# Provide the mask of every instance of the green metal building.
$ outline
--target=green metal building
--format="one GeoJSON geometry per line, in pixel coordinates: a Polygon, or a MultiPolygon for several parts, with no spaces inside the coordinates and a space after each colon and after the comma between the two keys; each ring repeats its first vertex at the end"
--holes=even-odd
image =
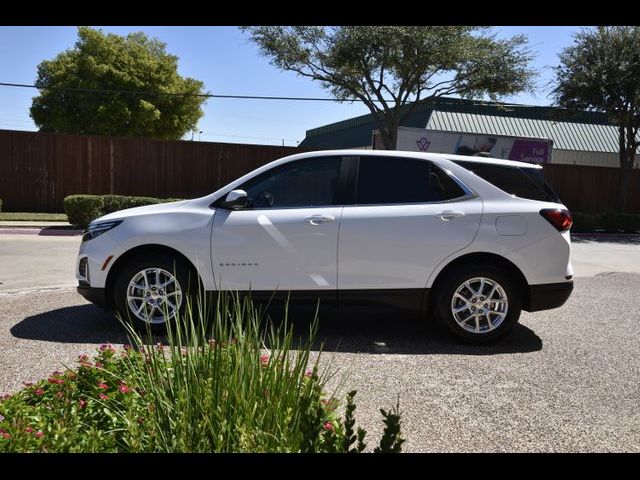
{"type": "MultiPolygon", "coordinates": [[[[419,105],[401,124],[405,127],[422,128],[434,131],[549,139],[553,141],[552,163],[612,167],[619,167],[618,146],[618,128],[609,124],[605,114],[594,112],[573,112],[555,107],[502,104],[452,98],[437,98],[419,105]]],[[[308,130],[300,146],[315,149],[372,148],[372,133],[378,128],[369,114],[308,130]]]]}

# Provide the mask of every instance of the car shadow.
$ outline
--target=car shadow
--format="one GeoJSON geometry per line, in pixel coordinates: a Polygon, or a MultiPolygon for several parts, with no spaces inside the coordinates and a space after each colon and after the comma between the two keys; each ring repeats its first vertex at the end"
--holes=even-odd
{"type": "Polygon", "coordinates": [[[613,243],[627,245],[640,245],[640,234],[619,234],[597,233],[573,233],[571,237],[572,243],[613,243]]]}
{"type": "Polygon", "coordinates": [[[96,306],[89,304],[61,308],[30,316],[13,326],[10,331],[14,337],[25,339],[66,343],[93,343],[97,344],[112,343],[127,343],[128,338],[125,330],[115,318],[112,313],[107,313],[96,306]]]}
{"type": "MultiPolygon", "coordinates": [[[[319,320],[311,350],[329,352],[383,354],[417,354],[421,355],[436,354],[484,355],[536,352],[542,349],[542,340],[530,329],[519,323],[508,336],[490,345],[476,346],[461,343],[434,322],[425,322],[414,316],[386,314],[382,316],[373,314],[366,317],[354,316],[343,318],[332,315],[319,320]]],[[[118,344],[131,343],[124,328],[111,313],[107,313],[92,304],[60,308],[28,317],[12,327],[10,331],[15,338],[65,343],[102,344],[109,343],[118,344]]],[[[313,323],[313,315],[292,313],[288,321],[292,329],[294,346],[308,343],[310,329],[313,323]]],[[[165,335],[159,335],[148,342],[166,342],[165,335]]],[[[282,325],[282,320],[275,320],[271,324],[282,325]]]]}
{"type": "MultiPolygon", "coordinates": [[[[426,321],[412,316],[387,316],[383,318],[373,316],[369,318],[328,319],[319,321],[312,349],[326,352],[347,353],[432,355],[445,354],[476,355],[486,355],[535,352],[541,350],[543,344],[541,338],[524,325],[518,324],[508,336],[489,345],[471,345],[460,342],[436,322],[430,319],[426,321]]],[[[298,342],[303,343],[308,340],[312,321],[299,319],[292,319],[294,335],[298,342]]]]}

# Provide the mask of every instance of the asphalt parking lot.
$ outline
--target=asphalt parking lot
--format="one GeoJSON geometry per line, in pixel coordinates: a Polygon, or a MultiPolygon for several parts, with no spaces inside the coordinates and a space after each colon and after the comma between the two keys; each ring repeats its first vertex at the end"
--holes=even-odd
{"type": "MultiPolygon", "coordinates": [[[[640,451],[640,297],[640,237],[611,238],[601,237],[576,239],[573,252],[576,289],[564,308],[522,315],[521,322],[511,336],[492,346],[472,347],[456,344],[441,329],[411,319],[383,318],[321,323],[319,338],[325,341],[323,360],[339,370],[334,383],[342,381],[344,391],[358,389],[356,417],[371,434],[370,444],[383,431],[378,409],[392,406],[400,396],[406,451],[640,451]]],[[[78,354],[92,352],[100,343],[125,343],[123,332],[113,318],[91,305],[75,293],[73,272],[79,237],[0,236],[0,393],[16,391],[24,381],[34,381],[65,365],[73,366],[78,354]]],[[[308,325],[301,321],[301,332],[308,325]]]]}

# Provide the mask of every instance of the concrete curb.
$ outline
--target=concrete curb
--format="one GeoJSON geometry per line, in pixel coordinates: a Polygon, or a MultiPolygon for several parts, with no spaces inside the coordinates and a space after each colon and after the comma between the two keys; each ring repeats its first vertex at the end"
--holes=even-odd
{"type": "Polygon", "coordinates": [[[39,228],[30,228],[24,227],[4,228],[0,225],[0,235],[27,235],[50,236],[75,236],[83,234],[83,230],[73,229],[39,228]]]}

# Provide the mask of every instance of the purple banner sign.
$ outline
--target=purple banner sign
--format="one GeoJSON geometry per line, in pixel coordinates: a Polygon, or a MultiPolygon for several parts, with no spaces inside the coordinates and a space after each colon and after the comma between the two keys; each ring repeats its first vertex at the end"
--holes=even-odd
{"type": "Polygon", "coordinates": [[[547,142],[525,139],[515,139],[509,155],[509,160],[512,160],[531,163],[549,163],[549,145],[547,142]]]}

